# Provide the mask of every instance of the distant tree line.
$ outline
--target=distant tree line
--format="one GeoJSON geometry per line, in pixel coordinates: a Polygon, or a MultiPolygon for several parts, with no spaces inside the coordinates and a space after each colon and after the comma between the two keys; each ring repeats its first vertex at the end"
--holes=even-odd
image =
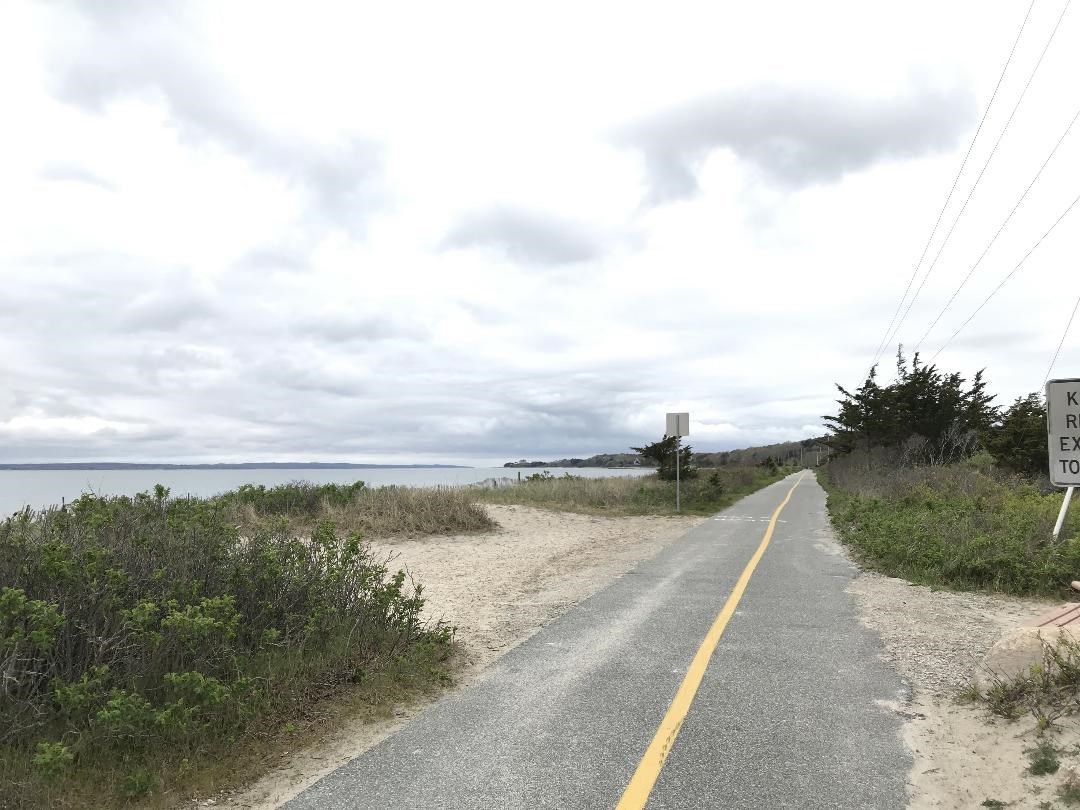
{"type": "Polygon", "coordinates": [[[636,466],[642,466],[642,457],[628,453],[608,453],[595,455],[587,458],[566,458],[549,461],[532,461],[524,459],[512,462],[506,462],[503,466],[509,468],[525,468],[558,467],[574,468],[579,467],[597,467],[616,468],[636,466]]]}
{"type": "Polygon", "coordinates": [[[947,373],[932,365],[924,365],[916,353],[910,362],[898,350],[896,379],[884,386],[878,382],[876,366],[863,384],[853,392],[839,385],[838,414],[824,417],[832,433],[829,443],[835,452],[847,454],[860,450],[888,449],[898,463],[923,464],[950,464],[964,459],[986,450],[1000,466],[1025,474],[1042,475],[1047,473],[1048,459],[1045,404],[1040,393],[1020,397],[1008,407],[995,406],[982,369],[969,382],[958,373],[947,373]]]}

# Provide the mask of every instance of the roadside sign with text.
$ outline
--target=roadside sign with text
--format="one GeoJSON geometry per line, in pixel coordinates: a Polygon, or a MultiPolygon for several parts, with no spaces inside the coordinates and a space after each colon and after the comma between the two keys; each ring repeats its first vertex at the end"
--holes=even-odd
{"type": "Polygon", "coordinates": [[[666,413],[666,435],[682,437],[689,435],[689,413],[666,413]]]}
{"type": "Polygon", "coordinates": [[[1065,487],[1080,486],[1080,379],[1060,379],[1048,381],[1046,388],[1050,478],[1054,485],[1065,487]]]}

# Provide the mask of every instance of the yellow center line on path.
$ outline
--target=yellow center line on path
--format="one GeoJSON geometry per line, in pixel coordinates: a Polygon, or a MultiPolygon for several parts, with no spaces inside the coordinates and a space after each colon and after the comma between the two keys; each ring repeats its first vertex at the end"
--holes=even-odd
{"type": "Polygon", "coordinates": [[[761,543],[743,571],[720,612],[717,616],[694,657],[678,690],[654,737],[617,805],[617,810],[641,810],[645,805],[668,756],[699,687],[711,657],[719,641],[771,539],[780,514],[790,500],[806,473],[799,477],[773,513],[761,543]]]}

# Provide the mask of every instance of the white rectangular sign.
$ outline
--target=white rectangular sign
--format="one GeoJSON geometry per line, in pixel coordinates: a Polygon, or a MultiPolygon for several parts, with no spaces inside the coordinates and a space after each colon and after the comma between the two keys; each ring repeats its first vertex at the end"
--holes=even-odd
{"type": "Polygon", "coordinates": [[[1046,388],[1047,404],[1047,423],[1049,444],[1050,478],[1053,484],[1059,486],[1080,486],[1080,379],[1062,379],[1049,381],[1046,388]]]}
{"type": "Polygon", "coordinates": [[[689,435],[689,413],[666,413],[666,436],[676,436],[683,437],[689,435]]]}

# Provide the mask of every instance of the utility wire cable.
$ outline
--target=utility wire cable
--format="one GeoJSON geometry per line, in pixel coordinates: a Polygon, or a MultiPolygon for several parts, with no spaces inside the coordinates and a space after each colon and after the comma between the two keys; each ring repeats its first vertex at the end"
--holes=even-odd
{"type": "Polygon", "coordinates": [[[896,321],[927,254],[969,159],[998,93],[1008,68],[1014,56],[1016,49],[1028,22],[1036,0],[1031,1],[990,98],[988,102],[943,205],[938,215],[922,253],[908,281],[903,294],[899,301],[884,335],[876,348],[871,368],[878,363],[888,343],[896,321]]]}
{"type": "Polygon", "coordinates": [[[987,170],[1018,111],[1059,29],[1072,0],[1067,0],[1019,96],[1003,126],[980,171],[971,187],[967,196],[941,243],[933,260],[927,269],[918,287],[908,303],[907,307],[886,344],[896,337],[903,325],[936,266],[942,254],[973,196],[976,189],[987,170]]]}
{"type": "Polygon", "coordinates": [[[1043,384],[1043,388],[1045,388],[1071,327],[1080,306],[1080,297],[1079,295],[1065,328],[1064,332],[1055,352],[1046,373],[1043,384]]]}
{"type": "Polygon", "coordinates": [[[914,350],[917,351],[940,321],[963,289],[1022,204],[1076,123],[1080,118],[1080,108],[1076,113],[1055,145],[998,229],[976,261],[941,310],[916,344],[914,350]]]}
{"type": "Polygon", "coordinates": [[[931,364],[948,347],[958,334],[962,331],[1021,268],[1029,257],[1065,218],[1080,201],[1080,196],[1077,196],[1050,227],[1025,254],[1018,263],[965,321],[961,324],[931,358],[931,364]]]}

